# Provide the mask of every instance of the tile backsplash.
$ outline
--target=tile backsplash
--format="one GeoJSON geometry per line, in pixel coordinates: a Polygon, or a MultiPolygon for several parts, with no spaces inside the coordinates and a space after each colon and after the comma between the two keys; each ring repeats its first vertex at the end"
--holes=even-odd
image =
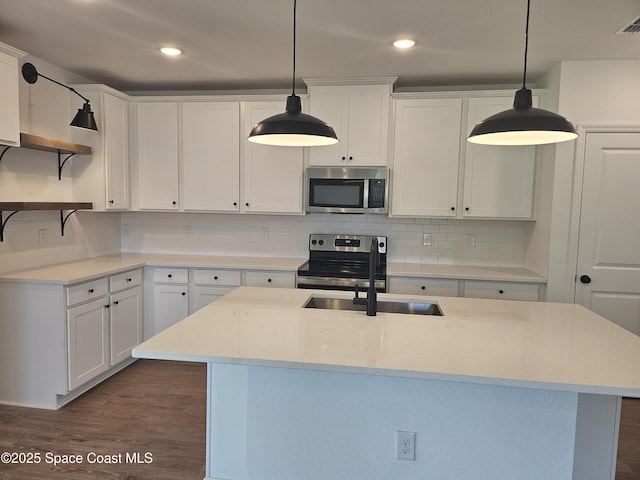
{"type": "Polygon", "coordinates": [[[352,233],[386,235],[389,239],[388,261],[418,263],[501,266],[522,266],[533,222],[406,218],[399,218],[376,215],[347,215],[313,214],[302,216],[277,216],[177,213],[126,212],[122,214],[122,250],[128,252],[167,252],[191,254],[298,257],[305,258],[308,253],[308,237],[310,233],[352,233]],[[431,246],[424,246],[424,233],[431,233],[431,246]]]}

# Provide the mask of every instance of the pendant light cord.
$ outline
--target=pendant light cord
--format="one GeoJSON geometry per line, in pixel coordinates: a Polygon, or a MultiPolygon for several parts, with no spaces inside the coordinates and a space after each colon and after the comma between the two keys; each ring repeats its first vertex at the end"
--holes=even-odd
{"type": "Polygon", "coordinates": [[[526,28],[525,31],[525,42],[524,61],[523,86],[522,84],[523,89],[526,88],[527,63],[528,49],[529,26],[530,8],[530,0],[527,0],[526,28]]]}
{"type": "Polygon", "coordinates": [[[295,89],[296,67],[296,12],[297,0],[294,0],[293,17],[293,64],[292,87],[292,95],[296,96],[295,95],[295,89]]]}

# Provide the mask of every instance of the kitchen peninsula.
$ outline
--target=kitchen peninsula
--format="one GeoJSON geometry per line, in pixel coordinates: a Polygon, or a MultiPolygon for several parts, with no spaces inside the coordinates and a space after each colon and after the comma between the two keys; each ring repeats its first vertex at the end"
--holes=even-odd
{"type": "MultiPolygon", "coordinates": [[[[406,315],[382,313],[370,318],[362,312],[302,308],[311,296],[350,296],[347,292],[241,287],[133,349],[135,357],[203,362],[208,363],[207,480],[219,479],[430,478],[509,479],[516,475],[522,479],[613,479],[621,396],[640,397],[640,338],[578,305],[443,297],[435,298],[445,316],[406,315]],[[416,432],[415,461],[396,460],[396,437],[398,431],[416,432]]],[[[381,294],[379,300],[410,298],[396,295],[381,294]]]]}

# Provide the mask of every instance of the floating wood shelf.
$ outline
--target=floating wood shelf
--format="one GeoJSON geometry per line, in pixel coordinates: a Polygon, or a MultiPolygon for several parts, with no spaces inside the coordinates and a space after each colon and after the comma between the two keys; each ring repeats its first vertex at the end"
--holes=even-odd
{"type": "Polygon", "coordinates": [[[4,231],[7,221],[14,215],[20,211],[33,211],[58,210],[60,213],[61,235],[64,236],[64,227],[69,217],[79,209],[92,209],[94,205],[90,202],[0,202],[0,242],[4,241],[4,231]],[[12,211],[4,220],[2,215],[4,211],[12,211]],[[71,210],[65,215],[65,210],[71,210]]]}
{"type": "MultiPolygon", "coordinates": [[[[58,159],[58,176],[61,181],[61,175],[64,164],[72,157],[77,154],[84,154],[88,155],[92,154],[92,147],[65,141],[38,136],[25,133],[20,133],[21,148],[25,148],[57,153],[58,159]],[[63,154],[67,157],[63,160],[62,158],[63,154]]],[[[12,147],[7,145],[0,154],[0,162],[7,151],[12,147]]]]}

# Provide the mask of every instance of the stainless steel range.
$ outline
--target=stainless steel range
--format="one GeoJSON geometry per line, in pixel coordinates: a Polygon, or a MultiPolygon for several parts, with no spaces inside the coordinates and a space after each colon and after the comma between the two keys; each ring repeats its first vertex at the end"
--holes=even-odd
{"type": "Polygon", "coordinates": [[[361,288],[369,287],[369,264],[371,253],[372,238],[378,238],[378,258],[375,275],[375,283],[376,291],[383,293],[387,291],[386,268],[387,236],[350,235],[338,234],[311,234],[309,238],[309,260],[298,269],[298,288],[305,288],[335,290],[355,290],[356,285],[361,288]]]}

